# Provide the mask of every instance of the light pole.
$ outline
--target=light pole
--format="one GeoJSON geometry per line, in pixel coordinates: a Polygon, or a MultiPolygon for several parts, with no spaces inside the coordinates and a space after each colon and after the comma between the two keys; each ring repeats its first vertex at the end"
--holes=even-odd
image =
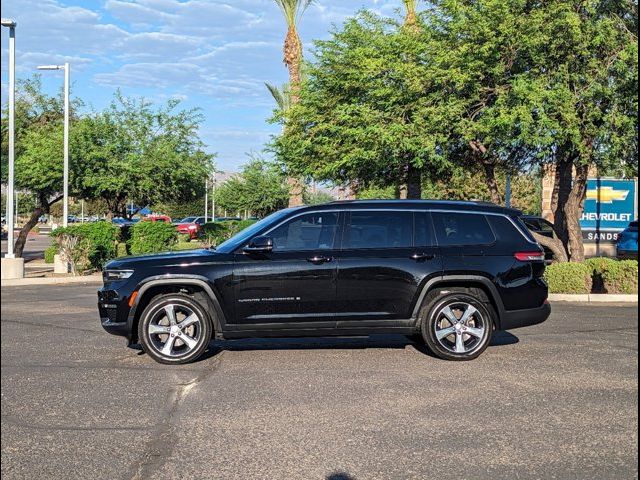
{"type": "Polygon", "coordinates": [[[7,186],[6,219],[8,231],[6,258],[15,258],[14,251],[14,214],[13,210],[14,204],[14,172],[15,150],[15,29],[17,25],[16,21],[12,19],[1,18],[1,26],[9,28],[9,94],[8,145],[8,182],[7,186]]]}
{"type": "Polygon", "coordinates": [[[205,223],[207,223],[208,219],[208,178],[206,178],[205,181],[205,208],[204,213],[205,223]]]}
{"type": "Polygon", "coordinates": [[[214,169],[213,174],[212,183],[213,181],[212,190],[212,221],[215,222],[215,203],[216,183],[216,172],[214,169]]]}
{"type": "Polygon", "coordinates": [[[38,70],[64,70],[64,154],[63,181],[63,227],[68,227],[68,194],[69,172],[69,91],[70,69],[69,63],[65,63],[64,65],[51,65],[37,66],[38,70]]]}

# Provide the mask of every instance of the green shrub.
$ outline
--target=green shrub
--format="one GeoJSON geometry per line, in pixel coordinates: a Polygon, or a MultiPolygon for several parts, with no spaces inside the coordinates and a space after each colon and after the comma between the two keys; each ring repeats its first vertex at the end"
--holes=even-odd
{"type": "Polygon", "coordinates": [[[128,256],[129,254],[127,247],[127,244],[124,242],[118,242],[116,248],[116,257],[118,258],[128,256]]]}
{"type": "Polygon", "coordinates": [[[616,294],[638,294],[638,260],[624,260],[622,261],[615,261],[608,263],[602,273],[602,279],[605,293],[616,294]]]}
{"type": "Polygon", "coordinates": [[[178,236],[175,225],[159,222],[141,221],[130,228],[131,235],[129,252],[134,255],[149,253],[153,253],[170,250],[173,245],[177,242],[178,236]]]}
{"type": "Polygon", "coordinates": [[[81,272],[92,268],[101,269],[105,262],[115,257],[116,251],[116,244],[119,233],[119,229],[111,223],[105,222],[94,222],[55,229],[51,234],[54,238],[54,244],[56,248],[72,265],[72,270],[81,272]]]}
{"type": "Polygon", "coordinates": [[[592,287],[592,291],[596,293],[605,293],[604,282],[602,276],[603,273],[611,263],[615,263],[617,261],[611,258],[603,257],[595,257],[587,259],[584,263],[589,267],[592,275],[593,284],[592,287]]]}
{"type": "Polygon", "coordinates": [[[587,294],[591,293],[592,285],[592,279],[591,268],[585,264],[581,263],[570,263],[564,262],[550,265],[546,268],[544,277],[549,285],[549,293],[579,294],[587,294]]]}
{"type": "Polygon", "coordinates": [[[54,256],[58,253],[57,246],[53,245],[44,250],[44,259],[45,263],[50,264],[54,263],[54,256]]]}
{"type": "Polygon", "coordinates": [[[240,221],[232,221],[212,222],[208,223],[203,226],[204,238],[205,243],[216,246],[225,241],[256,222],[256,220],[242,220],[240,221]]]}

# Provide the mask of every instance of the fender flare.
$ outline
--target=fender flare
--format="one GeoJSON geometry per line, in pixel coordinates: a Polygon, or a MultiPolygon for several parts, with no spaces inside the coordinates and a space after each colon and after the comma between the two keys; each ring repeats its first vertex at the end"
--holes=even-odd
{"type": "Polygon", "coordinates": [[[419,319],[419,313],[424,300],[428,293],[439,287],[454,283],[458,284],[471,283],[480,284],[487,289],[490,295],[490,299],[496,307],[497,312],[496,325],[497,330],[501,328],[502,319],[505,311],[504,305],[495,285],[486,277],[475,275],[447,275],[433,278],[427,281],[423,287],[414,308],[412,316],[418,323],[419,319]]]}
{"type": "Polygon", "coordinates": [[[153,287],[160,285],[193,285],[202,288],[214,306],[215,315],[210,315],[213,325],[215,333],[221,333],[226,322],[226,319],[219,300],[216,294],[208,282],[206,277],[197,275],[160,275],[145,279],[143,283],[139,284],[135,289],[138,293],[134,303],[130,309],[127,321],[128,329],[132,337],[137,334],[133,330],[133,324],[136,316],[138,304],[143,297],[146,291],[153,287]]]}

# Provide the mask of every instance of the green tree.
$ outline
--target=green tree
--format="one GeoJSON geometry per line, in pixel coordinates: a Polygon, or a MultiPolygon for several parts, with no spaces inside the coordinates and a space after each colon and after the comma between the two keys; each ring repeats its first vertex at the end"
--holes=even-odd
{"type": "Polygon", "coordinates": [[[334,196],[330,193],[326,191],[322,190],[318,190],[314,191],[312,190],[307,190],[304,195],[304,205],[318,205],[327,203],[335,201],[334,196]]]}
{"type": "Polygon", "coordinates": [[[638,73],[637,2],[553,0],[545,3],[543,8],[532,9],[526,26],[528,41],[524,49],[529,60],[527,70],[521,74],[522,81],[513,86],[520,96],[537,106],[531,113],[531,121],[523,124],[521,138],[538,149],[538,157],[542,162],[551,164],[555,171],[556,186],[552,204],[560,236],[572,261],[583,261],[584,255],[580,220],[586,194],[586,184],[590,169],[596,167],[604,171],[625,165],[637,173],[638,135],[638,73]]]}
{"type": "MultiPolygon", "coordinates": [[[[283,61],[289,71],[289,80],[288,85],[279,90],[270,85],[266,85],[278,104],[279,109],[283,112],[290,106],[298,101],[301,81],[301,74],[303,55],[302,43],[298,34],[297,25],[301,16],[314,0],[274,0],[280,8],[287,24],[287,33],[285,38],[283,50],[284,56],[283,61]]],[[[287,180],[290,190],[289,206],[295,206],[302,204],[304,188],[303,182],[298,178],[290,176],[287,180]]]]}
{"type": "Polygon", "coordinates": [[[233,177],[216,189],[216,204],[221,209],[236,212],[248,212],[259,217],[265,216],[275,211],[286,207],[288,202],[288,189],[286,181],[286,176],[277,165],[258,158],[254,158],[244,166],[241,174],[233,177]]]}
{"type": "MultiPolygon", "coordinates": [[[[36,75],[28,79],[19,81],[16,91],[15,130],[16,138],[15,161],[15,189],[29,191],[36,199],[36,206],[31,212],[30,216],[17,237],[14,251],[17,257],[21,257],[28,234],[35,225],[41,215],[49,212],[53,204],[62,199],[63,174],[63,95],[49,96],[42,92],[40,76],[36,75]]],[[[7,109],[4,107],[2,119],[2,179],[6,182],[8,151],[8,122],[7,109]]],[[[71,103],[71,118],[72,126],[77,120],[77,110],[83,104],[75,98],[71,103]]],[[[70,155],[72,159],[76,153],[71,149],[70,155]]]]}
{"type": "Polygon", "coordinates": [[[364,11],[356,18],[347,21],[342,29],[333,32],[331,40],[315,42],[315,62],[305,69],[307,79],[301,87],[300,101],[279,118],[286,125],[282,134],[274,139],[271,146],[277,157],[291,171],[303,176],[344,185],[357,178],[360,188],[394,186],[404,183],[419,186],[409,193],[409,198],[420,198],[420,177],[436,178],[452,167],[440,150],[438,106],[433,101],[425,62],[420,61],[426,50],[421,36],[402,28],[400,24],[383,19],[364,11]]]}
{"type": "Polygon", "coordinates": [[[71,141],[78,153],[73,162],[79,170],[81,164],[83,173],[74,178],[74,190],[84,198],[101,198],[107,203],[109,215],[131,216],[137,212],[127,212],[127,204],[132,202],[140,207],[166,202],[195,200],[204,194],[205,178],[212,169],[213,155],[205,153],[203,144],[198,135],[198,128],[203,118],[199,110],[178,110],[179,102],[173,100],[160,107],[156,107],[147,100],[126,98],[117,93],[109,107],[103,111],[90,113],[75,126],[71,141]]]}

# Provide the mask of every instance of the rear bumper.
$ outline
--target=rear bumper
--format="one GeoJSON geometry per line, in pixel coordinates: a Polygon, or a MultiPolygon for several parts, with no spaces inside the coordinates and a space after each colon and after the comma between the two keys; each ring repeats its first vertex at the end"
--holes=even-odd
{"type": "Polygon", "coordinates": [[[541,307],[531,309],[508,311],[504,312],[501,319],[501,330],[508,330],[530,326],[544,322],[550,315],[551,311],[551,307],[549,303],[545,302],[541,307]]]}

